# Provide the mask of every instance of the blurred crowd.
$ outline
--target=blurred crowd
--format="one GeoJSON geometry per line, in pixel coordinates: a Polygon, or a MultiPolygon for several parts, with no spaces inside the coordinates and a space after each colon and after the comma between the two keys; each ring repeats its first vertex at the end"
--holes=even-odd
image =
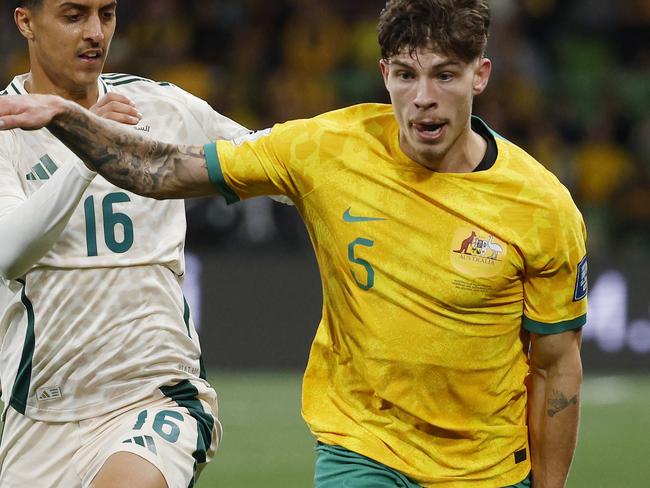
{"type": "MultiPolygon", "coordinates": [[[[597,0],[491,0],[493,24],[488,53],[495,67],[488,90],[476,100],[475,113],[485,119],[494,129],[525,148],[556,174],[571,191],[587,222],[591,252],[603,256],[613,252],[650,250],[650,25],[650,0],[620,0],[614,3],[597,0]]],[[[209,101],[215,109],[254,130],[293,118],[306,117],[354,103],[388,101],[378,70],[379,51],[376,40],[376,21],[384,0],[119,0],[118,27],[106,71],[134,73],[176,84],[209,101]]],[[[260,198],[242,205],[229,207],[217,200],[201,200],[188,203],[190,244],[219,241],[255,244],[274,240],[298,247],[306,244],[294,211],[260,198]]],[[[0,0],[0,44],[0,83],[4,87],[15,73],[27,70],[26,50],[12,23],[12,0],[0,0]]]]}

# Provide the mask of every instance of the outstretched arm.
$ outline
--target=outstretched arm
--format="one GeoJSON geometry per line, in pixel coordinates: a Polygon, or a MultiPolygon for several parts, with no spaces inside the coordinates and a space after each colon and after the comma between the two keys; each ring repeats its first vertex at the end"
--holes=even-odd
{"type": "Polygon", "coordinates": [[[581,330],[571,330],[562,333],[550,335],[531,334],[531,374],[529,386],[529,422],[533,477],[536,488],[564,488],[576,445],[579,418],[580,387],[582,379],[582,369],[580,355],[581,330]]]}
{"type": "Polygon", "coordinates": [[[89,168],[99,173],[115,185],[144,196],[161,199],[166,198],[182,198],[203,196],[217,193],[210,181],[202,147],[182,146],[167,144],[145,138],[129,129],[111,121],[103,120],[82,107],[58,97],[49,95],[26,95],[22,96],[8,96],[0,98],[0,130],[19,128],[30,130],[46,127],[69,148],[83,160],[89,168]]]}
{"type": "MultiPolygon", "coordinates": [[[[12,161],[16,139],[10,136],[4,137],[0,136],[0,215],[0,235],[3,239],[0,249],[0,276],[8,280],[16,279],[25,273],[50,250],[63,231],[95,174],[87,169],[81,161],[66,165],[57,170],[48,181],[44,182],[37,191],[27,196],[22,189],[20,181],[16,179],[16,170],[12,161]]],[[[111,93],[101,98],[90,110],[101,117],[133,125],[138,123],[141,117],[134,105],[128,98],[118,94],[111,93]]]]}

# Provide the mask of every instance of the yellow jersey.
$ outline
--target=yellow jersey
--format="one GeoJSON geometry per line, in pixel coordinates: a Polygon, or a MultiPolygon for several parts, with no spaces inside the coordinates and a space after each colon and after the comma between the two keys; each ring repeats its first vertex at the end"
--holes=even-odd
{"type": "Polygon", "coordinates": [[[527,331],[544,334],[579,328],[586,322],[586,239],[583,219],[563,185],[522,149],[496,135],[477,118],[472,123],[495,141],[498,157],[489,170],[464,174],[436,173],[410,160],[398,146],[399,129],[390,105],[364,104],[285,124],[232,141],[220,141],[205,147],[210,178],[229,202],[265,194],[285,194],[292,199],[305,222],[319,263],[323,289],[323,315],[313,342],[303,384],[303,416],[318,440],[362,454],[401,472],[425,487],[494,487],[516,484],[530,472],[526,418],[528,359],[527,331]]]}

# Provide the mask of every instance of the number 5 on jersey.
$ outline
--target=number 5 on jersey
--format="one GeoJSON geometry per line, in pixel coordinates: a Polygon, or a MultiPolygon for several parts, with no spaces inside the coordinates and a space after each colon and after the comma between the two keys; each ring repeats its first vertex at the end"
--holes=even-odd
{"type": "Polygon", "coordinates": [[[348,260],[353,263],[361,266],[365,269],[366,275],[365,280],[359,280],[354,270],[352,270],[352,275],[358,287],[365,291],[370,290],[374,285],[374,278],[375,274],[372,265],[367,261],[354,255],[356,246],[361,246],[370,248],[374,245],[374,241],[364,238],[359,237],[348,245],[348,260]]]}
{"type": "MultiPolygon", "coordinates": [[[[130,217],[126,214],[114,211],[113,205],[119,203],[123,203],[131,201],[128,195],[123,192],[117,192],[106,195],[102,201],[103,232],[106,245],[111,252],[118,254],[125,253],[132,247],[134,239],[134,230],[133,223],[130,217]],[[116,233],[118,225],[122,228],[123,237],[119,242],[116,233]]],[[[98,255],[97,239],[97,223],[95,209],[95,196],[88,196],[84,202],[84,209],[86,228],[86,239],[88,256],[92,257],[98,255]]]]}

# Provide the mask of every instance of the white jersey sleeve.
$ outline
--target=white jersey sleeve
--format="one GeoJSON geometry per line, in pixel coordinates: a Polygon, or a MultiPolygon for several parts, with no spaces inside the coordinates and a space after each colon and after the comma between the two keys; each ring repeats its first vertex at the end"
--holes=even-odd
{"type": "Polygon", "coordinates": [[[13,133],[5,133],[0,136],[0,234],[2,241],[0,248],[0,276],[7,281],[20,277],[48,252],[63,230],[79,202],[84,192],[96,174],[88,169],[79,161],[63,168],[54,174],[50,180],[29,197],[23,191],[20,177],[7,151],[11,145],[9,139],[13,138],[13,133]]]}
{"type": "Polygon", "coordinates": [[[203,131],[207,140],[212,141],[219,139],[233,139],[241,136],[250,133],[251,131],[214,110],[207,102],[177,87],[170,85],[185,102],[188,110],[190,111],[203,131]]]}

